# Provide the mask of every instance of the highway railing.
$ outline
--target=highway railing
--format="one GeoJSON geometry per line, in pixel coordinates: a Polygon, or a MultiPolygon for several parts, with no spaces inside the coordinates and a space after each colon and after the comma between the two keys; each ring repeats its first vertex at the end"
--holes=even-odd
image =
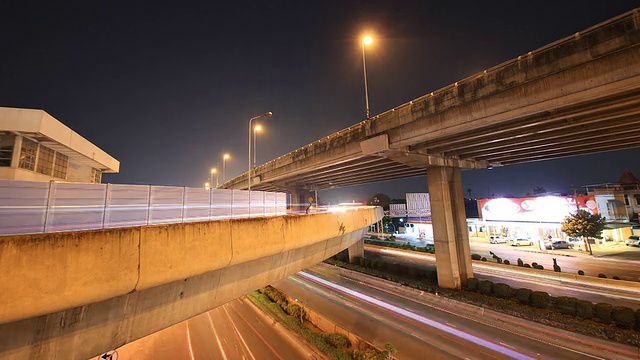
{"type": "Polygon", "coordinates": [[[204,221],[221,219],[281,215],[286,213],[286,193],[220,189],[211,189],[168,186],[75,183],[0,180],[0,235],[24,234],[84,230],[204,221]]]}

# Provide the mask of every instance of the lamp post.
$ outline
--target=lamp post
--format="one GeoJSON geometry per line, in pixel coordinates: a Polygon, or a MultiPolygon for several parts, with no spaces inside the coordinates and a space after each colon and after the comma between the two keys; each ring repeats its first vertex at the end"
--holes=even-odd
{"type": "Polygon", "coordinates": [[[365,92],[366,112],[366,118],[369,119],[370,117],[369,99],[368,96],[367,74],[366,70],[365,51],[365,45],[368,45],[372,43],[372,38],[369,36],[365,36],[362,41],[362,57],[363,61],[364,83],[365,92]]]}
{"type": "Polygon", "coordinates": [[[248,135],[248,171],[247,175],[248,185],[248,189],[250,192],[251,188],[251,169],[252,171],[251,163],[251,159],[252,131],[252,121],[259,118],[268,117],[272,116],[272,112],[269,112],[253,117],[249,120],[248,135]]]}
{"type": "Polygon", "coordinates": [[[228,154],[224,154],[223,157],[222,178],[223,185],[226,180],[226,160],[229,159],[230,155],[228,154]]]}
{"type": "Polygon", "coordinates": [[[256,161],[257,155],[256,157],[257,151],[257,133],[262,130],[262,129],[261,125],[257,125],[254,127],[253,138],[253,168],[255,169],[256,165],[256,161]]]}
{"type": "Polygon", "coordinates": [[[212,168],[211,171],[211,175],[210,179],[211,187],[213,188],[214,181],[213,180],[214,175],[216,176],[215,179],[216,179],[215,184],[216,188],[218,185],[218,181],[217,170],[216,168],[212,168]]]}

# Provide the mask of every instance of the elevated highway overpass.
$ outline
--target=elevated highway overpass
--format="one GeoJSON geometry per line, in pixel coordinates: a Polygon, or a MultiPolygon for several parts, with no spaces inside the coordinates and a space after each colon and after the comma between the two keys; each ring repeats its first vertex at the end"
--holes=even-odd
{"type": "MultiPolygon", "coordinates": [[[[479,73],[401,105],[309,144],[264,164],[252,171],[251,188],[257,190],[291,191],[294,203],[304,203],[308,191],[362,184],[379,181],[427,175],[431,204],[440,286],[457,287],[472,275],[464,210],[460,171],[499,166],[600,152],[639,147],[640,141],[640,12],[636,9],[479,73]]],[[[249,183],[246,173],[224,183],[222,187],[230,189],[246,189],[249,183]]]]}
{"type": "Polygon", "coordinates": [[[362,239],[369,226],[382,218],[382,209],[378,207],[359,207],[341,211],[310,214],[239,218],[196,222],[68,232],[0,236],[0,305],[0,359],[86,359],[190,318],[317,263],[347,248],[362,254],[362,239]]]}

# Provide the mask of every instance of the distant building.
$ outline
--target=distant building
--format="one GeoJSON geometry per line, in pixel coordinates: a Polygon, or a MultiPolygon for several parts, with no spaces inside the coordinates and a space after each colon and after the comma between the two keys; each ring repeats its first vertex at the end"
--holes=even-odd
{"type": "Polygon", "coordinates": [[[565,217],[574,212],[579,208],[594,214],[598,214],[597,204],[593,196],[577,196],[576,198],[568,196],[543,196],[541,197],[509,198],[483,199],[478,201],[483,221],[487,229],[485,236],[494,235],[501,235],[512,238],[529,238],[536,241],[541,239],[556,238],[564,238],[561,229],[561,225],[565,217]]]}
{"type": "Polygon", "coordinates": [[[103,173],[118,173],[120,164],[117,160],[42,110],[25,109],[0,107],[0,179],[16,180],[47,181],[55,180],[73,182],[100,183],[103,173]]]}
{"type": "Polygon", "coordinates": [[[640,211],[640,181],[632,173],[627,171],[622,174],[618,182],[587,186],[587,192],[595,197],[601,215],[605,217],[610,222],[620,222],[633,221],[637,222],[640,211]]]}
{"type": "MultiPolygon", "coordinates": [[[[552,196],[517,198],[482,199],[478,201],[485,227],[484,236],[501,235],[512,238],[518,237],[529,238],[535,240],[545,240],[549,238],[563,238],[567,236],[560,230],[565,217],[579,209],[588,211],[593,214],[599,214],[606,218],[607,222],[601,240],[596,243],[604,245],[608,241],[622,241],[632,234],[632,227],[627,215],[621,216],[621,208],[624,209],[624,203],[620,194],[597,193],[591,192],[587,195],[574,196],[552,196]]],[[[615,187],[609,186],[610,191],[615,187]]]]}

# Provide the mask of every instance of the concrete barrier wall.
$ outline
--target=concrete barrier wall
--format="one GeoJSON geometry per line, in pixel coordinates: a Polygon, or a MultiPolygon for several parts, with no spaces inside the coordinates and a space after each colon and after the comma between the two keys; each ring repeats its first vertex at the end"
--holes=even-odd
{"type": "Polygon", "coordinates": [[[327,258],[361,240],[370,225],[382,217],[382,209],[369,207],[346,212],[274,218],[271,225],[265,219],[227,220],[209,223],[180,224],[76,233],[63,233],[0,238],[0,269],[7,275],[0,284],[0,301],[4,306],[0,310],[0,359],[85,359],[125,344],[214,308],[256,289],[281,279],[327,258]],[[314,242],[305,239],[305,230],[310,231],[314,242]],[[327,228],[312,226],[316,218],[327,228]],[[286,246],[271,246],[290,238],[286,246]],[[254,247],[247,247],[242,241],[253,241],[254,247]],[[86,302],[75,307],[70,304],[86,302]],[[327,237],[322,239],[322,230],[327,237]]]}
{"type": "Polygon", "coordinates": [[[207,311],[254,290],[284,278],[327,258],[361,240],[368,229],[364,228],[303,247],[187,278],[174,281],[142,291],[137,291],[102,301],[41,316],[0,325],[0,359],[86,359],[100,354],[207,311]]]}
{"type": "MultiPolygon", "coordinates": [[[[343,212],[246,219],[231,219],[216,221],[75,232],[8,236],[0,237],[0,270],[3,276],[0,286],[0,324],[13,322],[97,302],[179,281],[184,281],[195,276],[301,249],[315,249],[319,245],[325,251],[334,251],[328,257],[345,248],[341,235],[357,232],[382,218],[381,208],[364,207],[343,212]]],[[[303,259],[283,259],[282,269],[286,269],[287,260],[307,264],[307,258],[303,259]]],[[[324,260],[323,254],[310,257],[316,262],[324,260]]],[[[266,269],[256,268],[255,272],[260,273],[266,269]]]]}

